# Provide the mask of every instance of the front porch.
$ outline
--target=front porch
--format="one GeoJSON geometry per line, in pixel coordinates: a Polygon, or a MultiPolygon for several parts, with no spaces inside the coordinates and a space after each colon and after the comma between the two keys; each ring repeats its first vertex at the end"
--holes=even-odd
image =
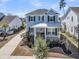
{"type": "Polygon", "coordinates": [[[50,26],[51,27],[47,26],[48,25],[44,23],[42,24],[38,24],[31,27],[33,29],[34,41],[37,39],[35,38],[39,36],[42,37],[44,40],[45,38],[45,41],[49,40],[54,41],[59,41],[60,40],[60,36],[59,31],[60,33],[60,27],[52,26],[54,27],[50,26]]]}

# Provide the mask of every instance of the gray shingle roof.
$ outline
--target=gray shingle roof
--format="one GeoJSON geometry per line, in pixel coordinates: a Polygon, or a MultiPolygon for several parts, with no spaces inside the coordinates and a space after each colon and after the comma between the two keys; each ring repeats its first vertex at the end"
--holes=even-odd
{"type": "Polygon", "coordinates": [[[70,11],[71,10],[75,12],[75,13],[79,13],[79,7],[69,7],[67,11],[67,12],[60,18],[63,19],[67,16],[70,11]]]}
{"type": "Polygon", "coordinates": [[[79,7],[70,7],[75,13],[79,13],[79,7]]]}
{"type": "MultiPolygon", "coordinates": [[[[26,14],[27,15],[41,15],[49,13],[50,10],[44,9],[38,9],[36,10],[26,14]]],[[[53,12],[57,13],[57,12],[52,9],[53,12]]]]}
{"type": "Polygon", "coordinates": [[[2,26],[4,24],[8,24],[17,16],[5,16],[1,22],[0,21],[0,26],[2,26]]]}
{"type": "Polygon", "coordinates": [[[27,15],[39,15],[47,13],[49,11],[46,9],[38,9],[36,10],[26,14],[27,15]]]}

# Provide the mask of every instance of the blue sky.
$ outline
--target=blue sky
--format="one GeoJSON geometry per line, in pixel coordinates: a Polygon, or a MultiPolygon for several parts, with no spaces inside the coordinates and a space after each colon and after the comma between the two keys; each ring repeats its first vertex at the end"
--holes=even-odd
{"type": "MultiPolygon", "coordinates": [[[[60,0],[0,0],[0,12],[2,12],[6,14],[11,14],[16,15],[23,16],[27,13],[32,11],[36,9],[41,9],[39,8],[43,9],[42,8],[48,9],[52,8],[57,11],[62,15],[63,11],[62,13],[62,9],[61,12],[58,5],[60,4],[58,4],[60,0]]],[[[79,0],[65,0],[67,4],[65,8],[65,10],[67,10],[69,6],[79,6],[79,0]]]]}

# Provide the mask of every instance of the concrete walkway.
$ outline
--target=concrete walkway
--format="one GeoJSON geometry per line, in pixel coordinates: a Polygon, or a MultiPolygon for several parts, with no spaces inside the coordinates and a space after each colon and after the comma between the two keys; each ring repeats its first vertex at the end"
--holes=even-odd
{"type": "Polygon", "coordinates": [[[0,56],[10,56],[15,49],[22,39],[20,35],[26,31],[23,31],[20,33],[12,39],[10,40],[12,41],[10,41],[0,49],[0,56]]]}
{"type": "MultiPolygon", "coordinates": [[[[1,56],[0,59],[37,59],[35,57],[31,56],[1,56]]],[[[60,58],[48,57],[48,59],[76,59],[74,58],[60,58]]]]}

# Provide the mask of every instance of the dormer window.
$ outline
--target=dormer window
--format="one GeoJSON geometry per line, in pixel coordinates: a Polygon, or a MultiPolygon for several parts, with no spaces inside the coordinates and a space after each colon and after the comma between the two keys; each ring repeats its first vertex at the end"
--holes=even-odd
{"type": "Polygon", "coordinates": [[[29,16],[29,21],[35,21],[35,16],[29,16]]]}
{"type": "Polygon", "coordinates": [[[50,22],[51,21],[55,22],[55,16],[48,16],[48,21],[50,22]]]}
{"type": "Polygon", "coordinates": [[[73,23],[73,17],[72,15],[71,20],[73,23]]]}

